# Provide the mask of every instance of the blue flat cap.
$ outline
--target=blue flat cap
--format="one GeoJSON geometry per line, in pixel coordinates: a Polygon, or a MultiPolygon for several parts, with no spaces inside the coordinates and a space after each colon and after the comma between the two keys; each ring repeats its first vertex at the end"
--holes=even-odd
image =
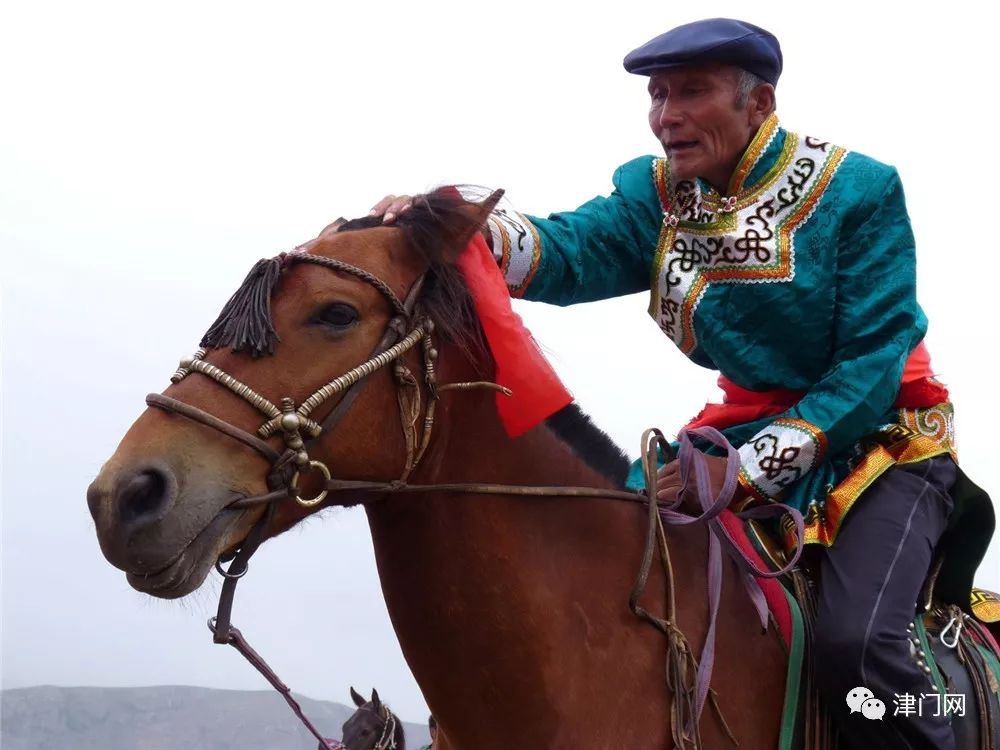
{"type": "Polygon", "coordinates": [[[713,18],[694,22],[677,27],[655,38],[629,53],[624,60],[624,67],[630,73],[646,75],[665,69],[704,64],[722,64],[736,66],[752,73],[775,85],[782,71],[783,60],[779,42],[773,34],[755,25],[735,19],[713,18]]]}

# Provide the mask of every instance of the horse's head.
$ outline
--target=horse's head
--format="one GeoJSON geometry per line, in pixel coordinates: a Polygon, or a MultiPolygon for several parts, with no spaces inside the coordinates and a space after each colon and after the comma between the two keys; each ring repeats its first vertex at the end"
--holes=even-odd
{"type": "Polygon", "coordinates": [[[258,262],[204,338],[198,354],[184,361],[165,392],[148,396],[149,407],[130,429],[87,493],[102,551],[111,563],[125,571],[133,588],[167,599],[182,596],[199,587],[216,561],[240,547],[251,533],[262,539],[285,530],[323,505],[317,498],[327,466],[338,477],[384,481],[402,476],[420,448],[414,391],[426,389],[419,375],[435,374],[430,332],[469,347],[468,332],[478,333],[467,295],[452,261],[482,224],[500,194],[480,204],[465,203],[454,190],[441,190],[417,200],[395,227],[384,227],[376,217],[335,224],[295,252],[258,262]],[[253,498],[285,496],[281,503],[253,498]]]}
{"type": "Polygon", "coordinates": [[[351,699],[358,708],[344,723],[341,742],[346,750],[405,750],[406,744],[403,734],[403,724],[399,719],[378,697],[378,691],[373,689],[371,700],[367,701],[352,687],[351,692],[351,699]]]}

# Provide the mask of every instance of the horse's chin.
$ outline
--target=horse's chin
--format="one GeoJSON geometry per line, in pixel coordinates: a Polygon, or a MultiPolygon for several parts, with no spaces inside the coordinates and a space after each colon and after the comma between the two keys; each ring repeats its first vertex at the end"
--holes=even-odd
{"type": "Polygon", "coordinates": [[[238,533],[237,524],[245,515],[243,511],[225,510],[219,514],[165,567],[155,572],[126,572],[127,581],[136,590],[158,598],[175,599],[191,594],[202,585],[218,559],[225,552],[236,548],[245,536],[238,533]]]}

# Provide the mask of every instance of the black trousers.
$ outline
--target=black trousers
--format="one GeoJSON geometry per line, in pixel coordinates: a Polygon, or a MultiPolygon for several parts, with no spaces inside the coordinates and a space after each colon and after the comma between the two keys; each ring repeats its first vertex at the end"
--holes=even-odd
{"type": "Polygon", "coordinates": [[[914,620],[918,599],[931,565],[936,544],[946,528],[953,506],[950,491],[957,477],[957,467],[948,455],[913,464],[893,467],[876,480],[847,515],[833,545],[821,559],[817,608],[815,650],[817,681],[841,733],[850,748],[954,750],[955,742],[948,717],[939,716],[934,697],[924,699],[920,717],[904,711],[895,716],[898,698],[908,694],[920,702],[920,696],[934,693],[929,678],[918,666],[910,650],[906,627],[914,620]],[[866,688],[887,707],[882,720],[867,718],[860,712],[852,712],[846,700],[847,694],[856,688],[866,688]]]}

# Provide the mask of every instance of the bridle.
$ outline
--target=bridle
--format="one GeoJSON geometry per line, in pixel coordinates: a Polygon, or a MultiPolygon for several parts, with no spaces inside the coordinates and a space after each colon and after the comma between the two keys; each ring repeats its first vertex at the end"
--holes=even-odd
{"type": "Polygon", "coordinates": [[[395,739],[396,725],[396,717],[388,707],[383,704],[382,707],[386,714],[381,735],[372,750],[397,750],[397,744],[395,739]]]}
{"type": "MultiPolygon", "coordinates": [[[[634,613],[668,635],[667,682],[673,694],[672,724],[676,746],[701,746],[697,725],[706,696],[715,699],[707,693],[714,647],[707,641],[700,666],[676,623],[673,575],[663,524],[685,525],[701,521],[710,523],[710,603],[710,642],[721,583],[721,561],[717,536],[726,541],[731,555],[749,576],[777,577],[788,572],[797,562],[802,544],[788,564],[777,571],[762,570],[745,557],[717,517],[734,497],[738,461],[733,462],[735,451],[712,427],[690,432],[730,450],[726,482],[713,500],[707,486],[707,471],[686,434],[681,433],[681,474],[698,476],[698,493],[703,512],[693,517],[657,504],[657,461],[672,458],[672,448],[658,429],[645,430],[642,444],[646,491],[636,492],[580,487],[556,487],[466,483],[413,485],[406,481],[427,450],[433,430],[435,405],[443,391],[485,388],[511,395],[510,390],[490,381],[438,384],[435,370],[434,321],[420,314],[418,303],[425,276],[419,277],[402,302],[385,282],[366,270],[338,260],[301,251],[281,255],[282,268],[304,261],[354,276],[379,290],[395,314],[367,360],[321,387],[297,406],[291,397],[280,398],[279,406],[205,359],[204,348],[181,361],[170,382],[177,383],[195,372],[209,377],[249,403],[267,418],[254,434],[180,400],[160,394],[147,394],[146,403],[215,429],[260,453],[270,463],[265,494],[237,499],[225,509],[242,509],[263,504],[266,508],[224,571],[221,556],[215,567],[224,578],[217,615],[207,622],[215,643],[232,645],[280,692],[299,719],[325,747],[334,748],[305,716],[288,688],[230,622],[236,583],[248,571],[248,560],[263,541],[277,503],[290,500],[310,509],[324,501],[330,491],[385,494],[439,492],[532,496],[542,498],[588,497],[621,500],[647,505],[649,522],[643,561],[628,602],[634,613]],[[386,483],[335,479],[326,465],[308,456],[307,444],[330,432],[351,407],[368,377],[392,362],[407,458],[400,478],[386,483]],[[668,591],[668,617],[660,619],[638,604],[658,548],[668,591]],[[428,392],[427,407],[422,409],[420,384],[401,358],[421,343],[423,379],[428,392]],[[326,484],[314,498],[304,498],[298,493],[301,473],[319,470],[326,484]],[[339,394],[341,398],[321,423],[312,418],[316,409],[339,394]],[[285,450],[278,452],[266,440],[280,433],[285,450]],[[422,410],[425,414],[419,436],[417,424],[422,410]]],[[[744,513],[759,518],[791,512],[801,541],[804,523],[797,511],[775,504],[744,513]]],[[[750,592],[759,613],[764,597],[750,592]]],[[[766,626],[766,608],[761,616],[766,626]]]]}
{"type": "MultiPolygon", "coordinates": [[[[322,462],[311,459],[306,448],[306,439],[314,440],[331,431],[346,413],[357,396],[365,378],[391,362],[395,362],[395,374],[399,384],[416,385],[412,375],[399,359],[422,341],[425,355],[425,378],[434,399],[436,392],[433,360],[437,356],[430,339],[435,325],[429,318],[416,319],[414,311],[423,281],[423,276],[412,286],[405,302],[401,302],[389,286],[369,272],[338,260],[296,251],[283,256],[283,266],[304,262],[323,266],[335,271],[350,274],[370,284],[382,294],[395,314],[368,360],[322,386],[298,405],[289,397],[280,398],[279,407],[252,388],[204,359],[206,351],[200,347],[191,357],[182,359],[170,382],[177,384],[192,373],[199,373],[214,380],[247,402],[266,417],[254,435],[203,410],[161,394],[149,394],[146,399],[147,404],[187,417],[219,431],[260,453],[271,464],[267,479],[271,492],[237,501],[228,507],[238,508],[292,498],[303,507],[315,507],[327,497],[326,488],[313,498],[303,498],[298,492],[299,477],[303,471],[317,470],[328,480],[332,477],[329,470],[322,462]],[[339,403],[320,424],[311,417],[316,409],[337,395],[342,395],[339,403]],[[265,441],[278,433],[283,438],[284,452],[277,451],[265,441]]],[[[412,470],[420,456],[409,452],[404,477],[412,470]]]]}
{"type": "Polygon", "coordinates": [[[236,509],[291,499],[308,509],[319,505],[331,490],[366,491],[367,483],[337,482],[323,463],[309,458],[306,442],[330,433],[351,407],[367,377],[393,362],[402,425],[407,453],[402,476],[386,486],[391,488],[405,482],[423,456],[429,444],[434,422],[435,405],[441,393],[450,390],[492,389],[511,396],[509,389],[486,381],[438,384],[435,367],[437,351],[433,344],[434,321],[417,310],[417,302],[426,276],[418,277],[402,303],[386,283],[368,271],[338,260],[302,252],[283,255],[284,266],[300,262],[311,263],[354,276],[370,284],[383,295],[396,315],[389,322],[382,338],[366,361],[325,384],[296,406],[292,397],[281,398],[279,407],[250,387],[204,359],[206,351],[200,347],[191,357],[182,359],[170,382],[177,384],[191,373],[199,373],[211,378],[247,402],[267,417],[254,435],[203,410],[162,394],[147,394],[146,404],[181,415],[217,430],[255,450],[272,464],[267,479],[270,492],[257,496],[241,498],[226,507],[236,509]],[[423,350],[423,380],[430,394],[419,438],[416,425],[421,411],[421,393],[418,382],[401,358],[419,343],[423,350]],[[327,482],[325,488],[312,498],[302,498],[298,489],[300,475],[308,470],[318,470],[327,482]],[[316,409],[338,394],[341,398],[329,415],[319,424],[311,416],[316,409]],[[279,453],[264,440],[280,433],[284,441],[285,450],[279,453]]]}

